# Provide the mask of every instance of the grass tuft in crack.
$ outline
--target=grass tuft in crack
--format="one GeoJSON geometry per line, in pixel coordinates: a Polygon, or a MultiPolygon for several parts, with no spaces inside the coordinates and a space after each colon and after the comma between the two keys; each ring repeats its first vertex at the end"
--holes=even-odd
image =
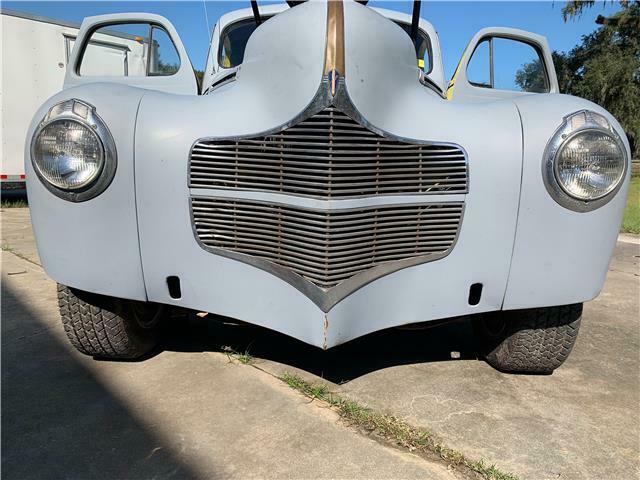
{"type": "Polygon", "coordinates": [[[287,385],[308,397],[327,403],[350,425],[374,434],[384,439],[413,452],[434,455],[446,462],[449,466],[453,466],[464,470],[486,480],[517,480],[516,476],[501,471],[493,465],[488,465],[483,461],[472,461],[459,452],[444,445],[426,430],[414,427],[394,416],[377,412],[352,400],[345,399],[331,392],[327,386],[322,384],[312,384],[293,374],[285,373],[281,378],[287,385]]]}
{"type": "Polygon", "coordinates": [[[233,358],[242,364],[247,365],[253,365],[255,361],[254,357],[250,354],[248,349],[242,353],[237,351],[229,346],[223,346],[222,349],[223,352],[226,353],[229,358],[233,358]]]}

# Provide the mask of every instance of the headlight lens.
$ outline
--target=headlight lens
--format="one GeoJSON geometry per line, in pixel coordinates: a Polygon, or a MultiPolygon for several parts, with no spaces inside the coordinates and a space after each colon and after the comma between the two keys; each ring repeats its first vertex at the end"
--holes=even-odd
{"type": "Polygon", "coordinates": [[[38,134],[34,141],[33,160],[41,175],[54,186],[66,190],[78,190],[90,184],[99,176],[104,164],[104,151],[102,143],[94,131],[89,127],[77,121],[69,119],[60,119],[47,124],[38,134]]]}
{"type": "Polygon", "coordinates": [[[31,142],[31,158],[34,171],[44,187],[56,196],[72,202],[81,202],[94,198],[108,188],[115,176],[117,165],[117,153],[114,140],[105,123],[98,114],[95,107],[81,100],[75,99],[68,99],[52,106],[36,129],[31,142]]]}
{"type": "Polygon", "coordinates": [[[578,199],[587,201],[602,198],[615,188],[621,180],[625,170],[625,155],[616,139],[608,132],[593,129],[581,131],[566,140],[560,148],[556,156],[556,177],[561,187],[570,195],[578,199]]]}
{"type": "Polygon", "coordinates": [[[583,110],[567,116],[550,140],[545,151],[545,159],[542,164],[543,179],[548,192],[555,201],[566,208],[579,212],[588,212],[605,205],[621,187],[628,167],[627,151],[619,135],[604,116],[588,110],[583,110]]]}

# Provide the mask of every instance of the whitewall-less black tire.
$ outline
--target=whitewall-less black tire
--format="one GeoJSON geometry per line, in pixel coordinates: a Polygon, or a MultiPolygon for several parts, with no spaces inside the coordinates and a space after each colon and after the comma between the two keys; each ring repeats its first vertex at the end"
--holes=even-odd
{"type": "Polygon", "coordinates": [[[521,310],[494,312],[482,315],[474,319],[474,328],[479,339],[481,354],[490,365],[503,372],[510,372],[550,374],[567,359],[575,343],[578,334],[582,312],[582,303],[573,305],[559,306],[521,310]]]}
{"type": "Polygon", "coordinates": [[[72,345],[83,354],[106,359],[135,359],[151,351],[156,345],[158,324],[164,314],[164,307],[160,305],[121,299],[81,291],[58,284],[58,299],[60,314],[65,331],[72,345]]]}

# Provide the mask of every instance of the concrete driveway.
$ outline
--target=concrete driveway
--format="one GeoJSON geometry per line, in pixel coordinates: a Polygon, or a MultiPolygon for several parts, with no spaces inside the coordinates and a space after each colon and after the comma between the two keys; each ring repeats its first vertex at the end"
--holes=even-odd
{"type": "Polygon", "coordinates": [[[326,383],[338,393],[432,431],[452,447],[473,458],[481,458],[525,479],[632,479],[640,476],[640,300],[640,247],[636,236],[618,243],[605,288],[598,299],[586,305],[579,340],[568,362],[551,376],[505,375],[478,361],[468,320],[417,331],[391,330],[377,333],[325,352],[264,329],[191,316],[172,322],[167,328],[161,352],[144,362],[99,362],[75,353],[68,345],[58,320],[54,284],[40,269],[25,208],[2,210],[3,233],[2,362],[2,469],[4,478],[337,478],[454,478],[445,466],[381,444],[343,425],[331,411],[298,395],[272,376],[291,371],[313,381],[326,383]],[[259,369],[237,364],[223,352],[227,348],[251,353],[259,369]]]}

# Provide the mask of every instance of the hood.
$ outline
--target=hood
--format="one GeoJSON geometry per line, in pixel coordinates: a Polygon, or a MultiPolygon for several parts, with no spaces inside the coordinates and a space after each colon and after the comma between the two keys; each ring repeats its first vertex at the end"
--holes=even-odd
{"type": "Polygon", "coordinates": [[[192,141],[205,137],[237,137],[263,134],[287,127],[328,106],[335,106],[375,131],[401,138],[464,143],[469,143],[469,130],[477,130],[479,140],[487,136],[479,130],[504,131],[504,125],[520,125],[517,110],[512,102],[506,101],[475,105],[451,103],[420,83],[413,44],[402,28],[376,11],[350,0],[329,2],[311,1],[282,12],[262,24],[254,31],[247,44],[243,63],[238,69],[235,81],[225,84],[204,97],[192,97],[150,92],[143,98],[140,110],[140,120],[155,122],[159,111],[172,111],[171,128],[167,128],[166,119],[162,130],[173,135],[188,134],[192,141]]]}

